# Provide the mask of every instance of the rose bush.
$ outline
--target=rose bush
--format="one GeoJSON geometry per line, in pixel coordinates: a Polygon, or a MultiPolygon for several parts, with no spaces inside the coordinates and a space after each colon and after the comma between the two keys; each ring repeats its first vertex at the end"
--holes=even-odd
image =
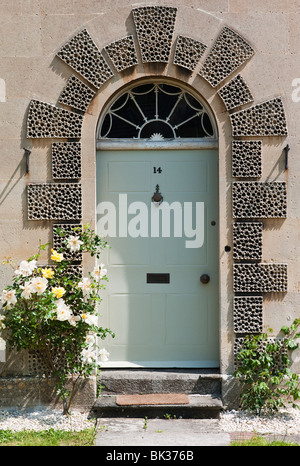
{"type": "Polygon", "coordinates": [[[1,295],[2,313],[0,317],[0,349],[4,347],[4,335],[10,347],[19,350],[25,349],[37,353],[43,362],[46,369],[46,373],[54,378],[57,392],[63,402],[63,412],[68,413],[75,393],[78,381],[97,373],[100,363],[108,359],[108,352],[103,348],[99,349],[97,340],[104,339],[109,334],[114,336],[111,330],[98,325],[99,318],[98,305],[101,301],[100,292],[105,286],[107,271],[102,263],[98,264],[83,278],[80,269],[74,263],[78,252],[87,253],[99,259],[102,251],[108,244],[87,226],[73,228],[72,235],[59,227],[55,232],[60,235],[62,247],[57,250],[51,249],[51,259],[54,264],[43,267],[37,263],[43,251],[47,250],[48,244],[39,246],[37,254],[21,262],[15,271],[12,284],[4,289],[1,295]],[[66,388],[71,385],[71,389],[66,388]]]}

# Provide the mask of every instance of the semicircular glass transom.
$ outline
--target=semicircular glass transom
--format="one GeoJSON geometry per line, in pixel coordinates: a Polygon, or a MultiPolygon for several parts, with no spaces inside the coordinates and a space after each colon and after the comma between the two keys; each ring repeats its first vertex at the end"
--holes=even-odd
{"type": "Polygon", "coordinates": [[[215,134],[214,127],[207,111],[201,102],[185,90],[175,86],[163,83],[149,83],[134,87],[124,93],[116,100],[112,103],[106,112],[100,126],[98,137],[100,139],[148,139],[156,141],[167,139],[192,138],[214,138],[215,134]]]}

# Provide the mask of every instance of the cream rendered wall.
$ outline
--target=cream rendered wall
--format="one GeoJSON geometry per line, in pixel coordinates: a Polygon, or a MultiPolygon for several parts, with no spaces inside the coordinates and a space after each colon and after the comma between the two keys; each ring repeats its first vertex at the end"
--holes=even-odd
{"type": "MultiPolygon", "coordinates": [[[[251,44],[256,53],[251,60],[241,67],[243,76],[252,92],[256,104],[281,95],[285,109],[289,134],[287,138],[279,137],[267,137],[263,149],[263,180],[280,180],[288,182],[288,217],[284,220],[264,220],[263,245],[263,260],[267,262],[283,262],[288,264],[288,293],[278,293],[265,297],[264,324],[273,328],[275,336],[282,325],[288,325],[299,313],[300,269],[299,240],[299,191],[300,167],[298,156],[300,141],[298,128],[300,119],[300,102],[296,101],[297,86],[293,85],[293,80],[300,76],[300,6],[298,0],[252,0],[204,0],[131,2],[126,0],[107,1],[103,0],[1,0],[0,5],[0,77],[5,83],[5,99],[0,99],[0,141],[1,145],[0,194],[0,259],[11,256],[17,263],[35,252],[39,239],[43,243],[51,240],[51,222],[27,220],[26,186],[30,182],[51,182],[51,157],[49,140],[26,140],[26,116],[30,100],[35,99],[55,104],[72,71],[55,54],[68,40],[85,26],[101,51],[106,45],[134,31],[131,14],[132,8],[149,5],[177,6],[178,10],[174,36],[183,34],[204,42],[209,48],[224,25],[232,28],[251,44]],[[30,174],[25,173],[24,147],[30,147],[30,174]],[[283,148],[289,142],[289,170],[284,170],[283,148]]],[[[116,76],[102,86],[85,114],[82,137],[82,151],[83,223],[95,221],[95,134],[99,115],[108,99],[126,84],[139,77],[164,75],[190,85],[204,97],[210,105],[217,119],[220,149],[220,286],[221,306],[220,313],[221,369],[224,374],[232,372],[234,335],[232,321],[232,252],[224,252],[225,245],[232,246],[231,177],[231,127],[228,114],[221,99],[206,81],[171,64],[164,66],[141,64],[116,76]]],[[[0,286],[5,288],[13,272],[8,266],[0,265],[0,286]]],[[[294,368],[300,372],[300,366],[296,357],[294,368]]]]}

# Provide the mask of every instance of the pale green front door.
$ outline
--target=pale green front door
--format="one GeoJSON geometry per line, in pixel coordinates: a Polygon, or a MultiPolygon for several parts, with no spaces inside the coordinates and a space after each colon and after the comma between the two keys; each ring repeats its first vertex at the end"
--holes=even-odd
{"type": "Polygon", "coordinates": [[[107,265],[109,282],[100,307],[102,325],[110,328],[117,334],[113,340],[110,336],[104,344],[110,355],[109,361],[104,367],[219,367],[218,324],[219,303],[218,298],[218,150],[173,150],[97,151],[97,234],[103,234],[107,229],[111,236],[107,237],[110,247],[100,259],[107,265]],[[158,190],[164,199],[160,205],[153,203],[152,196],[158,190]],[[210,280],[206,284],[199,281],[202,275],[208,275],[210,280]]]}

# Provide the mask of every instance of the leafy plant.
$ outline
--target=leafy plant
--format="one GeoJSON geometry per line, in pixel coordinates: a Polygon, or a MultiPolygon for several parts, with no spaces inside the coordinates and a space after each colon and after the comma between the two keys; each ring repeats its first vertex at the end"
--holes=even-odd
{"type": "Polygon", "coordinates": [[[298,408],[296,401],[300,398],[299,376],[291,371],[290,367],[291,365],[290,357],[291,352],[298,348],[297,340],[300,336],[297,331],[300,323],[300,319],[295,319],[290,327],[285,326],[281,329],[284,335],[281,339],[270,338],[267,333],[255,335],[247,335],[243,341],[237,355],[237,368],[233,375],[241,381],[241,408],[259,414],[276,411],[290,403],[293,407],[298,408]]]}
{"type": "MultiPolygon", "coordinates": [[[[73,229],[73,235],[62,229],[57,229],[57,233],[61,236],[63,246],[56,251],[51,248],[51,258],[53,265],[46,267],[39,266],[38,261],[42,252],[47,248],[48,244],[39,246],[38,253],[27,260],[22,261],[15,271],[12,285],[3,290],[0,300],[3,306],[3,313],[0,317],[0,329],[4,330],[10,347],[19,350],[25,349],[37,353],[41,358],[46,368],[47,375],[54,377],[57,393],[62,399],[64,413],[68,414],[75,394],[78,381],[95,373],[99,368],[99,362],[107,360],[108,354],[105,348],[99,349],[95,338],[105,339],[108,334],[114,335],[111,330],[98,325],[97,307],[101,300],[100,293],[107,278],[104,264],[99,264],[83,278],[73,262],[79,250],[99,259],[102,251],[108,244],[87,226],[73,229]],[[71,389],[67,388],[71,381],[71,389]]],[[[4,340],[0,338],[2,345],[4,340]]]]}

